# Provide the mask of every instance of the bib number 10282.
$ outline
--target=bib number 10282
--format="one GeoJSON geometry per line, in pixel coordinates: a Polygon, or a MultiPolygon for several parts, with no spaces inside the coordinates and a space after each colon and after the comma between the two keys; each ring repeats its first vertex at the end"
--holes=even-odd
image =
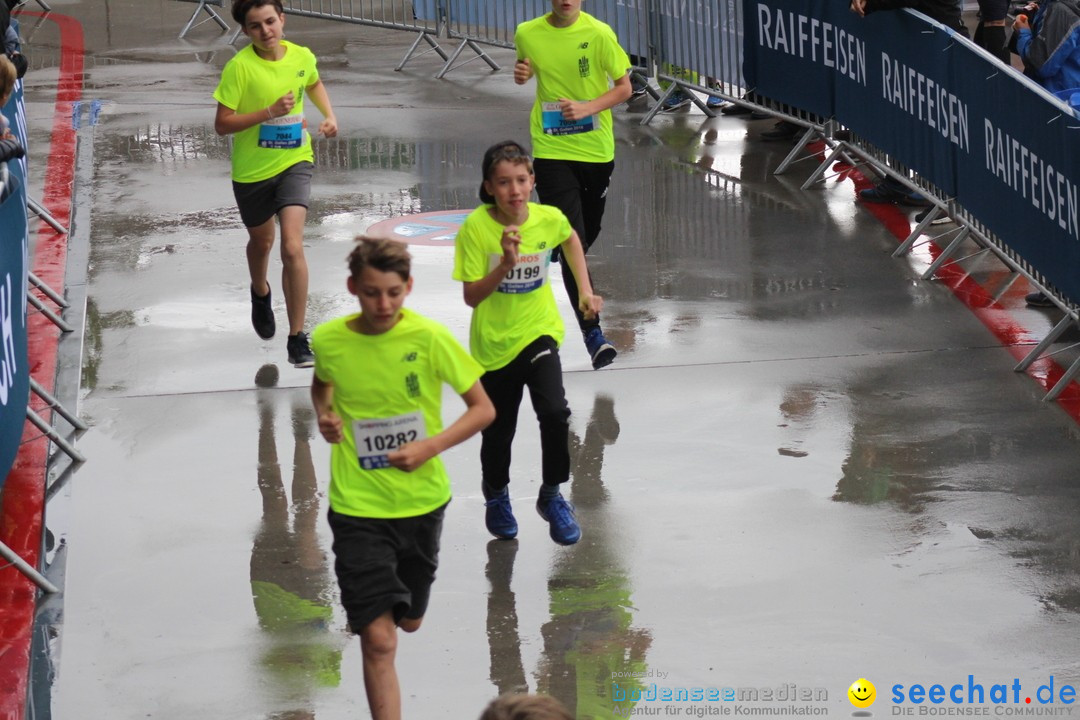
{"type": "Polygon", "coordinates": [[[427,435],[422,412],[415,412],[387,418],[355,420],[353,424],[354,436],[359,463],[362,469],[371,470],[391,467],[388,457],[389,453],[401,448],[405,444],[425,439],[427,435]]]}

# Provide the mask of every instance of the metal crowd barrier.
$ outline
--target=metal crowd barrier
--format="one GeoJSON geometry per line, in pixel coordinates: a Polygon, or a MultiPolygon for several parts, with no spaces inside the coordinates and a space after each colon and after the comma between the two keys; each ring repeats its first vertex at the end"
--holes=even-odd
{"type": "MultiPolygon", "coordinates": [[[[912,11],[884,12],[861,18],[823,0],[748,0],[756,15],[747,18],[746,81],[757,92],[809,109],[828,119],[817,132],[829,151],[802,187],[815,185],[839,157],[856,157],[860,163],[927,197],[931,210],[893,253],[898,258],[922,243],[936,242],[941,249],[921,276],[928,281],[947,268],[967,273],[966,265],[993,255],[1012,275],[996,293],[1001,294],[1020,276],[1052,297],[1065,316],[1014,369],[1024,371],[1047,352],[1066,330],[1080,324],[1080,171],[1080,120],[1072,108],[950,29],[912,11]],[[934,237],[925,237],[933,220],[946,212],[956,227],[934,237]],[[850,128],[850,137],[836,142],[833,131],[839,122],[850,128]],[[822,55],[823,39],[831,41],[832,55],[822,55]]],[[[1043,399],[1055,400],[1080,373],[1080,359],[1074,360],[1043,399]]]]}
{"type": "MultiPolygon", "coordinates": [[[[190,30],[207,22],[214,22],[224,31],[228,31],[230,27],[228,23],[215,8],[224,8],[226,0],[179,0],[185,2],[197,3],[198,7],[196,7],[189,19],[179,34],[179,39],[183,39],[190,30]],[[199,19],[201,13],[205,13],[207,17],[199,19]]],[[[237,29],[232,37],[233,41],[241,30],[237,29]]]]}

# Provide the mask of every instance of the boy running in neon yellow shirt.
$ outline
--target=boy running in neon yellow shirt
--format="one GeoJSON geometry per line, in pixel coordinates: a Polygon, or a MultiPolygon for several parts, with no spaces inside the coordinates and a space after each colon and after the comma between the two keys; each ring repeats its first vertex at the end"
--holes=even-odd
{"type": "MultiPolygon", "coordinates": [[[[552,12],[519,25],[514,36],[518,59],[514,72],[515,83],[523,84],[535,76],[538,86],[530,119],[537,193],[541,202],[561,209],[577,233],[585,254],[599,236],[609,183],[614,166],[614,140],[610,108],[626,101],[632,94],[629,59],[611,28],[581,10],[582,0],[551,0],[552,12]]],[[[604,338],[598,314],[586,316],[580,309],[575,279],[563,254],[558,253],[563,269],[564,286],[572,303],[594,370],[612,363],[618,351],[604,338]]]]}
{"type": "Polygon", "coordinates": [[[304,326],[308,288],[308,269],[303,250],[303,233],[309,201],[313,154],[304,116],[304,96],[308,95],[324,116],[318,131],[328,138],[337,135],[337,121],[310,50],[284,40],[285,14],[280,0],[233,0],[231,14],[252,42],[227,62],[214,96],[218,103],[214,129],[220,135],[233,134],[232,171],[233,189],[241,217],[249,236],[246,252],[251,283],[252,323],[257,334],[265,340],[274,336],[276,328],[267,276],[270,253],[275,239],[275,216],[281,228],[282,284],[289,324],[288,361],[297,367],[311,367],[314,362],[304,326]]]}
{"type": "Polygon", "coordinates": [[[332,444],[329,519],[334,539],[335,568],[350,629],[360,636],[367,699],[374,720],[401,720],[401,692],[394,664],[398,629],[413,633],[421,626],[435,576],[444,509],[451,497],[450,481],[438,454],[474,435],[491,422],[495,411],[479,380],[483,370],[442,325],[402,307],[413,286],[410,255],[401,242],[361,238],[349,258],[348,291],[358,298],[361,312],[320,324],[314,331],[315,368],[311,392],[321,435],[332,444]],[[444,430],[441,415],[442,384],[449,384],[464,400],[467,410],[444,430]]]}
{"type": "Polygon", "coordinates": [[[578,542],[581,534],[572,505],[561,496],[559,487],[569,479],[569,411],[564,392],[558,349],[566,332],[547,278],[552,251],[560,247],[575,277],[579,308],[586,317],[593,317],[602,309],[603,299],[593,293],[580,240],[559,208],[528,202],[535,183],[531,158],[519,144],[508,141],[489,147],[483,159],[482,205],[467,217],[456,236],[453,278],[463,282],[464,301],[473,309],[470,331],[470,352],[486,370],[481,380],[496,409],[496,420],[484,431],[481,450],[482,488],[486,502],[486,527],[497,539],[514,539],[519,529],[511,508],[508,491],[511,449],[524,390],[527,386],[540,429],[542,458],[542,483],[536,508],[541,517],[549,523],[552,540],[565,546],[578,542]]]}

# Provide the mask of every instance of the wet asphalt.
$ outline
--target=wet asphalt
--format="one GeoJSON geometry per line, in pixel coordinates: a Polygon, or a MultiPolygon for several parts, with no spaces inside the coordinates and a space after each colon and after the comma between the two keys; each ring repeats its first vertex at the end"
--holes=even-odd
{"type": "MultiPolygon", "coordinates": [[[[584,535],[577,547],[557,547],[532,509],[539,483],[539,442],[526,409],[515,447],[511,495],[522,527],[518,541],[494,542],[483,528],[477,438],[445,454],[456,495],[447,512],[438,580],[422,631],[401,639],[398,660],[406,718],[474,718],[497,692],[526,689],[554,694],[581,719],[622,713],[700,716],[712,710],[805,705],[829,717],[850,717],[847,686],[863,677],[878,685],[877,717],[888,715],[893,684],[1012,683],[1080,683],[1078,423],[1024,375],[1011,372],[1016,360],[947,286],[918,279],[931,258],[925,245],[904,260],[890,257],[898,239],[855,199],[855,182],[845,174],[801,191],[815,160],[773,176],[790,145],[757,139],[772,123],[690,112],[639,125],[640,113],[616,111],[617,161],[601,238],[588,257],[618,361],[597,373],[571,332],[562,353],[572,418],[572,489],[584,535]],[[773,688],[771,702],[619,701],[619,693],[649,692],[655,688],[773,688]],[[791,687],[813,690],[814,703],[785,703],[791,687]]],[[[80,412],[93,426],[78,444],[89,460],[49,507],[49,529],[69,547],[50,717],[171,720],[191,717],[284,720],[367,717],[359,648],[338,606],[325,513],[330,449],[317,434],[307,392],[311,372],[287,364],[283,339],[261,342],[249,327],[244,235],[230,192],[228,144],[213,132],[213,90],[232,49],[210,24],[175,38],[194,6],[165,0],[51,0],[54,11],[82,21],[87,52],[84,101],[101,101],[96,123],[79,136],[92,144],[91,190],[76,197],[91,219],[80,412]]],[[[531,88],[512,84],[509,51],[492,50],[501,73],[475,61],[436,81],[433,55],[393,71],[412,34],[290,16],[287,37],[314,50],[342,128],[338,140],[319,140],[305,244],[311,275],[308,325],[351,311],[344,260],[354,236],[388,217],[475,207],[481,152],[495,139],[526,139],[531,88]]],[[[469,313],[451,276],[452,246],[414,244],[416,287],[408,305],[445,323],[466,343],[469,313]]],[[[32,150],[47,154],[60,38],[47,18],[23,24],[34,67],[27,81],[32,150]]],[[[1021,281],[1001,295],[1011,317],[1038,336],[1057,319],[1023,307],[1021,281]]],[[[971,274],[979,282],[997,283],[1002,272],[987,261],[971,274]]],[[[558,286],[563,317],[573,318],[558,286]]]]}

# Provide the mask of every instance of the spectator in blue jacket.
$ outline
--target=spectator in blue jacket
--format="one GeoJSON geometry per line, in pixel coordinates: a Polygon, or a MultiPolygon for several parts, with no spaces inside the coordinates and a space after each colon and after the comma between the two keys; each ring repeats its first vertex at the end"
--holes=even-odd
{"type": "MultiPolygon", "coordinates": [[[[1031,20],[1024,14],[1017,15],[1013,25],[1016,51],[1023,63],[1026,74],[1048,90],[1071,104],[1073,92],[1080,92],[1080,2],[1076,0],[1048,0],[1041,4],[1031,20]]],[[[1054,303],[1045,293],[1038,291],[1025,296],[1026,303],[1034,307],[1054,307],[1054,303]]]]}
{"type": "Polygon", "coordinates": [[[1019,14],[1014,21],[1014,31],[1017,36],[1016,45],[1017,53],[1023,62],[1026,74],[1048,90],[1069,100],[1065,91],[1076,90],[1080,93],[1080,3],[1076,0],[1050,0],[1042,3],[1029,23],[1027,15],[1019,14]]]}

